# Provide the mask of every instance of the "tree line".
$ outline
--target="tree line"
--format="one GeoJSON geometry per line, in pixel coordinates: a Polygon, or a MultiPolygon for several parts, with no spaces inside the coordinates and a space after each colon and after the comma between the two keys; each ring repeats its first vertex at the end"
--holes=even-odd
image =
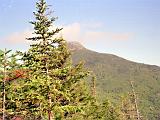
{"type": "MultiPolygon", "coordinates": [[[[96,100],[96,77],[93,75],[92,80],[91,88],[89,88],[85,81],[91,74],[91,72],[84,68],[83,62],[73,65],[71,58],[71,53],[68,48],[66,40],[63,39],[63,37],[57,37],[57,35],[63,28],[53,28],[53,25],[57,17],[52,17],[47,4],[45,0],[39,0],[36,4],[36,11],[34,12],[35,20],[30,22],[33,25],[34,29],[33,37],[27,38],[27,40],[33,41],[29,48],[26,52],[22,52],[18,51],[14,53],[9,50],[5,49],[0,51],[0,106],[0,119],[5,120],[71,120],[121,120],[123,117],[123,120],[128,119],[127,116],[122,110],[115,107],[107,100],[101,103],[96,100]]],[[[123,103],[123,108],[125,108],[123,103]]]]}

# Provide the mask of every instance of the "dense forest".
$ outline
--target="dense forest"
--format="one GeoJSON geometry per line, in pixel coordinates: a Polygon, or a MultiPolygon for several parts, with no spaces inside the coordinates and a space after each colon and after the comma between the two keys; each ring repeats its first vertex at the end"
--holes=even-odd
{"type": "MultiPolygon", "coordinates": [[[[122,105],[124,99],[128,98],[131,94],[132,92],[133,94],[132,89],[131,82],[133,82],[134,88],[136,95],[138,107],[141,116],[143,116],[143,119],[155,120],[159,120],[160,102],[159,90],[160,82],[160,67],[154,65],[150,65],[139,63],[133,62],[117,56],[116,55],[100,53],[90,50],[86,48],[79,43],[75,42],[71,42],[70,44],[69,42],[69,48],[71,48],[72,53],[72,57],[74,64],[81,60],[85,61],[85,67],[92,71],[96,76],[97,78],[95,84],[96,82],[96,90],[97,96],[96,96],[99,101],[105,100],[106,98],[116,105],[122,105]]],[[[88,84],[91,84],[90,80],[87,80],[88,84]]]]}
{"type": "MultiPolygon", "coordinates": [[[[141,105],[140,107],[136,89],[137,87],[134,81],[138,79],[128,79],[127,75],[130,73],[124,69],[118,69],[118,73],[110,66],[104,66],[100,63],[96,69],[95,66],[97,59],[102,59],[101,63],[104,63],[102,56],[96,56],[99,58],[93,59],[92,56],[96,57],[95,52],[87,51],[81,45],[81,52],[76,53],[74,46],[69,45],[66,40],[63,39],[63,36],[58,35],[63,28],[54,28],[54,23],[57,18],[52,16],[52,13],[48,5],[45,0],[39,0],[36,4],[36,11],[32,13],[36,19],[30,22],[34,28],[33,36],[26,39],[32,42],[27,51],[23,52],[17,50],[17,52],[12,52],[12,50],[5,49],[0,51],[0,120],[143,120],[148,119],[148,117],[158,120],[157,113],[155,118],[152,114],[150,117],[148,111],[146,115],[147,107],[143,110],[141,105]],[[107,86],[104,79],[113,78],[115,74],[121,74],[119,78],[123,82],[117,83],[116,79],[110,79],[107,86]],[[128,80],[127,89],[122,89],[123,84],[127,84],[121,79],[126,77],[128,80]],[[86,64],[82,61],[79,60],[85,60],[86,64]],[[100,73],[96,72],[99,68],[100,73]],[[84,51],[89,53],[83,54],[84,51]],[[112,72],[108,69],[114,70],[112,72]],[[125,91],[127,92],[120,92],[125,91]]],[[[132,62],[130,71],[134,71],[135,74],[140,74],[132,68],[136,65],[132,62]]],[[[111,61],[115,61],[118,59],[114,57],[111,61]]],[[[115,65],[114,68],[118,68],[115,65]]],[[[143,105],[149,105],[148,103],[143,105]]]]}

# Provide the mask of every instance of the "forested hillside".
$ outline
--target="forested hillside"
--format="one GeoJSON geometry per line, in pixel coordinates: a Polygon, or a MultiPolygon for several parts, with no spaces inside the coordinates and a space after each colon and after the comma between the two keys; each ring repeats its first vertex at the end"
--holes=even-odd
{"type": "Polygon", "coordinates": [[[86,61],[85,62],[85,64],[86,68],[90,68],[90,70],[93,70],[96,75],[97,79],[96,84],[97,92],[97,96],[99,100],[102,100],[107,97],[107,98],[111,98],[115,103],[120,100],[121,96],[125,96],[127,94],[132,91],[130,81],[133,81],[138,98],[140,112],[150,120],[159,120],[160,118],[160,90],[159,92],[160,84],[160,67],[153,65],[148,65],[140,63],[133,62],[122,58],[115,55],[109,54],[100,53],[86,49],[80,44],[76,42],[70,42],[69,45],[71,48],[73,56],[72,57],[74,62],[76,63],[80,60],[86,61]]]}
{"type": "Polygon", "coordinates": [[[73,64],[71,58],[71,53],[67,46],[67,42],[61,37],[57,37],[57,35],[63,28],[53,28],[53,24],[57,18],[51,16],[51,12],[45,0],[39,0],[36,3],[36,10],[37,11],[33,12],[35,19],[30,22],[34,28],[34,32],[32,36],[26,39],[32,41],[28,49],[24,52],[18,51],[13,53],[12,50],[5,49],[0,51],[0,119],[5,120],[85,120],[119,120],[122,118],[120,116],[126,117],[119,111],[107,100],[105,100],[101,103],[96,100],[96,98],[89,89],[91,87],[86,84],[87,77],[91,75],[89,71],[85,69],[82,62],[78,62],[77,64],[73,64]]]}
{"type": "MultiPolygon", "coordinates": [[[[133,62],[117,56],[116,55],[101,53],[89,50],[77,42],[68,42],[60,35],[63,28],[54,27],[57,17],[53,16],[50,7],[45,0],[38,0],[35,4],[36,9],[33,13],[34,19],[30,23],[33,27],[32,35],[27,37],[25,41],[31,41],[26,51],[19,51],[18,47],[14,53],[10,48],[0,49],[0,120],[160,120],[160,67],[153,65],[149,65],[133,62]]],[[[28,44],[27,42],[22,44],[28,44]]]]}

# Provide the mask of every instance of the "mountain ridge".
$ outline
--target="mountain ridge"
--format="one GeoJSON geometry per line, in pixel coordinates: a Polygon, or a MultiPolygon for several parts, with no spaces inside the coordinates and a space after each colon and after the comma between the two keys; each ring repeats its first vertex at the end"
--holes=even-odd
{"type": "Polygon", "coordinates": [[[68,47],[69,48],[71,52],[76,51],[83,50],[81,49],[89,50],[89,51],[104,55],[110,55],[121,58],[122,59],[127,60],[127,61],[139,64],[147,65],[155,67],[159,67],[160,69],[160,66],[155,64],[151,64],[138,62],[131,60],[128,59],[120,56],[118,55],[108,53],[98,52],[87,48],[79,42],[77,41],[69,41],[68,43],[67,41],[68,47]]]}
{"type": "MultiPolygon", "coordinates": [[[[106,97],[113,100],[113,102],[115,101],[119,101],[121,95],[122,96],[127,94],[132,91],[131,90],[130,81],[134,81],[135,86],[135,90],[139,98],[138,102],[139,104],[140,112],[149,119],[154,120],[159,120],[160,118],[160,90],[159,92],[160,86],[160,67],[155,65],[149,65],[147,64],[134,62],[112,54],[102,53],[96,52],[88,49],[84,47],[82,48],[81,46],[81,49],[77,49],[71,50],[72,54],[72,58],[75,65],[77,63],[80,61],[85,61],[85,67],[90,70],[95,74],[97,78],[96,83],[97,96],[100,101],[105,99],[106,97]]],[[[90,84],[90,82],[88,79],[88,83],[90,84]]]]}

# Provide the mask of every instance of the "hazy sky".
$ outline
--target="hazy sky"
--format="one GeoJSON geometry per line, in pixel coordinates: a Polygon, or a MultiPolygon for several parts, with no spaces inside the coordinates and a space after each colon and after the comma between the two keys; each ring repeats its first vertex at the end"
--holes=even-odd
{"type": "MultiPolygon", "coordinates": [[[[160,65],[160,4],[160,0],[46,0],[51,5],[52,5],[51,9],[55,11],[54,16],[58,16],[59,19],[55,23],[56,26],[62,26],[64,29],[62,33],[65,39],[70,41],[74,40],[79,41],[86,47],[93,50],[100,52],[111,53],[133,61],[150,64],[160,65]]],[[[35,4],[36,0],[1,0],[0,9],[0,49],[5,47],[18,50],[25,50],[29,44],[26,45],[25,38],[29,36],[32,32],[32,26],[27,22],[34,19],[32,13],[35,9],[35,4]]]]}

